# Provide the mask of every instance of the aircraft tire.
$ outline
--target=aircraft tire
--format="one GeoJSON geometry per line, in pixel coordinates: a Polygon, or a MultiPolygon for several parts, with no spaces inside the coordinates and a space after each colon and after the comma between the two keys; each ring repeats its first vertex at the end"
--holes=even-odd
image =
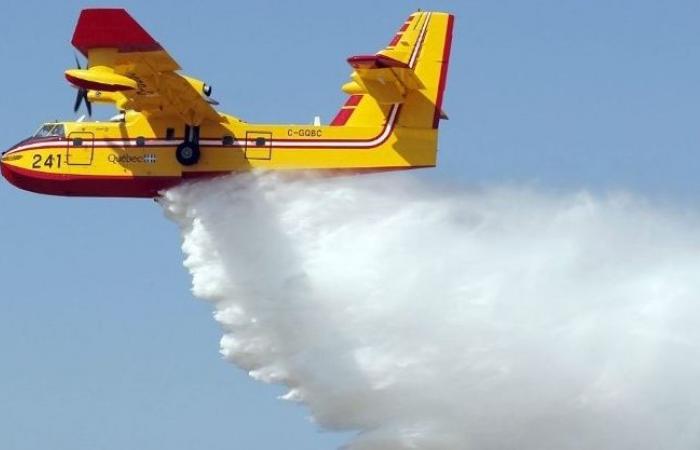
{"type": "Polygon", "coordinates": [[[176,158],[181,165],[186,166],[191,166],[195,164],[199,161],[201,154],[199,147],[197,144],[189,142],[184,142],[177,146],[176,153],[176,158]]]}

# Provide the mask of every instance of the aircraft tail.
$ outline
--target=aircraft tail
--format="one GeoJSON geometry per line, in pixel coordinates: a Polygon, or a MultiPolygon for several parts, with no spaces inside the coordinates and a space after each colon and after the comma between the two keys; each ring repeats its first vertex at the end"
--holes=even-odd
{"type": "Polygon", "coordinates": [[[437,12],[416,12],[407,19],[386,48],[373,55],[353,56],[347,60],[354,70],[350,81],[342,87],[350,96],[331,124],[335,126],[371,126],[384,125],[389,121],[396,120],[396,126],[413,129],[437,129],[441,119],[447,118],[442,109],[451,49],[454,15],[437,12]]]}

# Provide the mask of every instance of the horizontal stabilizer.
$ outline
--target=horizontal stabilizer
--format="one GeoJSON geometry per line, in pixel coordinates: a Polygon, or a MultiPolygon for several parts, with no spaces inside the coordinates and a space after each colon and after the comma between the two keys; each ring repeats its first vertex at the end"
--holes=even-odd
{"type": "Polygon", "coordinates": [[[354,69],[370,69],[393,68],[409,68],[409,65],[403,62],[378,54],[373,55],[367,55],[353,56],[348,58],[348,62],[354,69]]]}
{"type": "Polygon", "coordinates": [[[350,95],[356,95],[369,94],[381,104],[391,104],[402,103],[407,91],[422,89],[423,85],[413,70],[406,63],[378,54],[376,55],[365,55],[349,57],[348,62],[355,70],[351,76],[353,81],[343,86],[343,90],[350,95]]]}
{"type": "Polygon", "coordinates": [[[437,129],[441,120],[448,118],[443,109],[443,103],[452,43],[454,16],[448,13],[425,11],[418,11],[411,15],[403,22],[386,47],[374,54],[363,54],[351,57],[347,60],[352,68],[349,81],[341,89],[351,97],[341,108],[332,124],[336,126],[360,126],[384,124],[391,120],[393,111],[399,111],[397,125],[407,129],[437,129]]]}

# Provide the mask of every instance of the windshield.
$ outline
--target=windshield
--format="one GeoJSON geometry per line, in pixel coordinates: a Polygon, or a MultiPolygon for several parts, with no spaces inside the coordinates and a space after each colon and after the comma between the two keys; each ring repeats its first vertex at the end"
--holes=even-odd
{"type": "Polygon", "coordinates": [[[38,131],[34,135],[34,137],[42,138],[43,137],[59,137],[63,138],[65,135],[64,126],[61,124],[46,124],[41,126],[38,131]]]}

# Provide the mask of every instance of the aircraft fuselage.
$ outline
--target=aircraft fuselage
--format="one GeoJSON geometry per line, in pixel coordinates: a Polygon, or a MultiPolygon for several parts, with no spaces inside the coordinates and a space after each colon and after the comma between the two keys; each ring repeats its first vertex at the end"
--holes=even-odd
{"type": "Polygon", "coordinates": [[[142,114],[130,112],[123,122],[66,122],[44,125],[46,135],[38,135],[22,141],[3,154],[0,164],[3,176],[14,185],[22,189],[45,194],[80,196],[156,197],[159,191],[175,186],[184,180],[254,170],[326,170],[340,173],[407,169],[435,166],[436,130],[414,130],[397,126],[400,107],[395,105],[384,126],[367,127],[247,124],[227,115],[225,122],[205,124],[198,130],[198,146],[201,153],[196,163],[190,166],[185,165],[175,156],[189,129],[184,124],[164,119],[150,120],[142,114]],[[402,135],[413,144],[411,148],[403,148],[398,139],[402,135]]]}

